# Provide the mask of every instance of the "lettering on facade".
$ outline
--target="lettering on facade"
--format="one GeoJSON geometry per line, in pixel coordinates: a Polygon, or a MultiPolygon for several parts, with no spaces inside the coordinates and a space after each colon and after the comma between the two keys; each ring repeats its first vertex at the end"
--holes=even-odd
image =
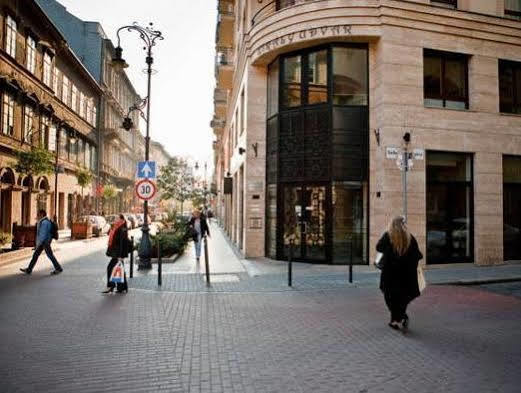
{"type": "Polygon", "coordinates": [[[257,48],[255,52],[256,56],[259,56],[270,51],[289,44],[305,40],[332,36],[347,35],[351,35],[351,30],[352,26],[348,25],[337,25],[333,26],[326,26],[315,28],[311,28],[292,33],[287,34],[269,41],[257,48]]]}

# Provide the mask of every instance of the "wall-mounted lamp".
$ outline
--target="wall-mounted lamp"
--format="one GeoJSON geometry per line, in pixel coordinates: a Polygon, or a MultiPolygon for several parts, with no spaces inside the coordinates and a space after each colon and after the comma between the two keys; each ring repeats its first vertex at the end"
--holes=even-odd
{"type": "Polygon", "coordinates": [[[252,147],[254,151],[255,157],[256,159],[258,156],[258,143],[256,142],[252,144],[252,147]]]}
{"type": "Polygon", "coordinates": [[[408,145],[410,143],[411,139],[411,133],[409,132],[405,132],[403,136],[403,139],[406,145],[408,145]]]}
{"type": "Polygon", "coordinates": [[[238,151],[239,153],[239,155],[241,155],[245,153],[246,151],[243,147],[239,147],[238,151]]]}
{"type": "Polygon", "coordinates": [[[374,133],[376,140],[377,145],[380,146],[380,130],[381,129],[378,128],[374,129],[374,133]]]}
{"type": "Polygon", "coordinates": [[[231,177],[231,173],[229,171],[226,173],[226,177],[231,177]]]}

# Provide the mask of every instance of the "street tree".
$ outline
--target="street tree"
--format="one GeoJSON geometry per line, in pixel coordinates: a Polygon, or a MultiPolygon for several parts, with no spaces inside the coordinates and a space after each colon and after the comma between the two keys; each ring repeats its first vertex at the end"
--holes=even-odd
{"type": "Polygon", "coordinates": [[[54,172],[53,154],[47,150],[39,147],[26,151],[19,151],[15,153],[16,161],[14,164],[15,171],[22,175],[30,175],[35,177],[43,175],[48,175],[54,172]]]}
{"type": "Polygon", "coordinates": [[[158,186],[161,191],[161,200],[178,200],[181,204],[181,213],[183,210],[183,205],[185,201],[191,199],[194,188],[194,179],[192,171],[187,161],[180,157],[174,157],[169,160],[168,164],[162,167],[158,180],[158,186]]]}
{"type": "MultiPolygon", "coordinates": [[[[93,177],[93,176],[92,172],[86,169],[81,169],[76,172],[76,176],[78,184],[81,188],[81,192],[82,200],[83,202],[84,192],[84,187],[86,187],[92,181],[93,177]]],[[[81,207],[82,211],[81,215],[83,215],[83,203],[81,207]]]]}

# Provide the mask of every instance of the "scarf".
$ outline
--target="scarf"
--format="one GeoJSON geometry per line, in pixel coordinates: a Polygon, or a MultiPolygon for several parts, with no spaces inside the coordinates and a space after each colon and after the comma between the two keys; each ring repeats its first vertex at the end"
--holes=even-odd
{"type": "Polygon", "coordinates": [[[115,222],[114,223],[110,231],[109,236],[108,246],[109,248],[112,247],[115,235],[119,229],[125,225],[127,221],[119,219],[115,222]]]}

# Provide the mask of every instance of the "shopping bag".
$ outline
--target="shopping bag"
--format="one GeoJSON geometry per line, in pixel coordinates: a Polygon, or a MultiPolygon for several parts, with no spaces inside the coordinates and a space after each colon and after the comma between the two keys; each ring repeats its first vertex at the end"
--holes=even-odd
{"type": "Polygon", "coordinates": [[[120,283],[124,283],[124,267],[122,262],[120,259],[114,267],[111,274],[110,281],[111,282],[116,284],[120,283]]]}
{"type": "Polygon", "coordinates": [[[418,285],[420,293],[421,292],[426,288],[426,282],[424,273],[423,268],[419,265],[417,269],[418,285]]]}

